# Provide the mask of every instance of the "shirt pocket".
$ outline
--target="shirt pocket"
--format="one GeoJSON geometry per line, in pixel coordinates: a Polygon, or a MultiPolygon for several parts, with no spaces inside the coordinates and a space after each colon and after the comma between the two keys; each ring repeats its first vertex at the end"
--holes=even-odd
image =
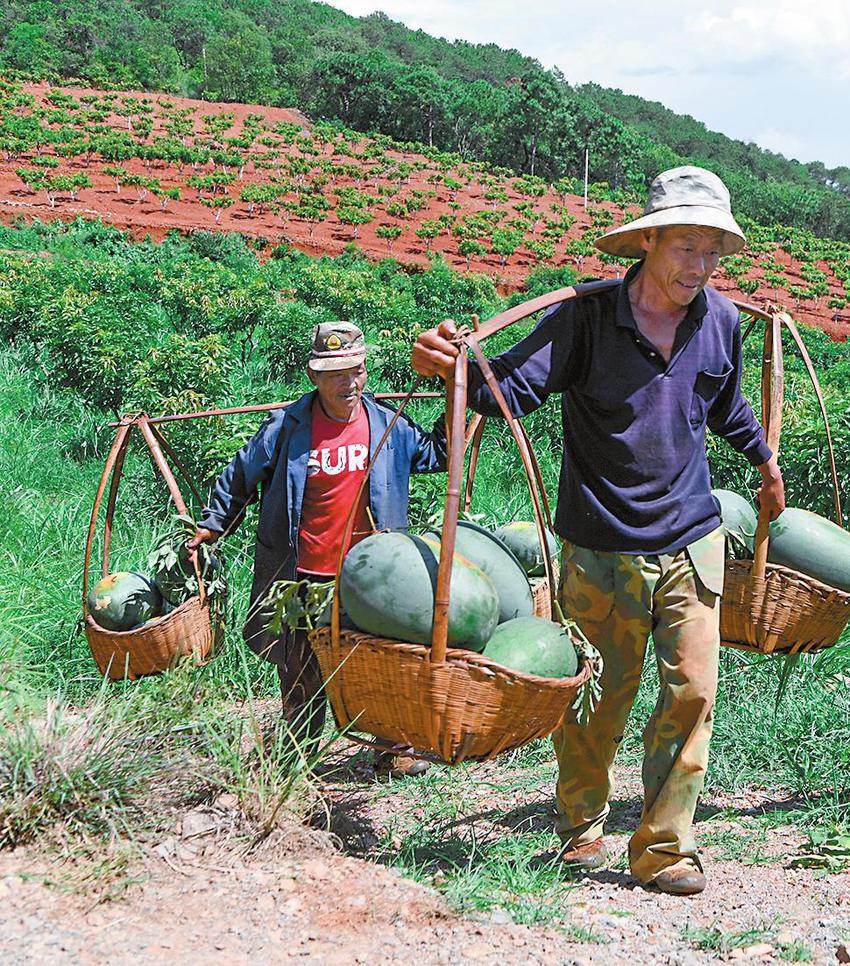
{"type": "Polygon", "coordinates": [[[706,370],[697,372],[694,385],[690,414],[690,424],[696,429],[704,423],[711,407],[719,395],[732,372],[732,366],[723,371],[716,373],[706,370]]]}

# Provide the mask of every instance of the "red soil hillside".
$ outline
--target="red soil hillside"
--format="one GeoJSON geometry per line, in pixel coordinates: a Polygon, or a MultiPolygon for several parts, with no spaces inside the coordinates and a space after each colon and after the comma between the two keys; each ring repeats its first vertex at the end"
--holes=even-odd
{"type": "MultiPolygon", "coordinates": [[[[168,230],[221,230],[288,243],[311,254],[338,254],[352,241],[373,258],[392,256],[402,263],[423,264],[437,251],[455,268],[490,273],[505,291],[521,287],[525,276],[540,264],[573,266],[582,276],[620,276],[627,264],[593,254],[592,239],[636,212],[607,201],[591,201],[586,211],[580,196],[532,180],[432,152],[428,157],[401,150],[389,141],[312,125],[297,111],[260,106],[214,103],[132,92],[108,92],[30,84],[5,86],[0,99],[0,219],[97,217],[138,234],[161,238],[168,230]]],[[[822,328],[838,339],[850,334],[846,285],[849,245],[825,243],[817,258],[766,230],[753,239],[753,249],[736,258],[717,274],[715,285],[726,294],[762,306],[770,300],[786,305],[798,320],[822,328]]]]}

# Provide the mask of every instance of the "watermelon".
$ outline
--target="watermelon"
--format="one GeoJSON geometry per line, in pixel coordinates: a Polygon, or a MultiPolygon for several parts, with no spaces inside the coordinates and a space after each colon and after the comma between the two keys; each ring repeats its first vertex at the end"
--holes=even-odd
{"type": "Polygon", "coordinates": [[[483,651],[483,656],[507,668],[544,677],[562,678],[576,676],[578,667],[578,657],[567,631],[560,625],[536,616],[510,620],[498,626],[483,651]]]}
{"type": "Polygon", "coordinates": [[[468,521],[458,521],[455,546],[456,552],[479,567],[494,583],[499,599],[499,622],[533,614],[533,600],[531,588],[524,568],[511,551],[488,530],[468,521]]]}
{"type": "Polygon", "coordinates": [[[769,526],[768,560],[814,578],[830,586],[850,593],[850,534],[834,523],[814,513],[800,508],[789,507],[769,526]]]}
{"type": "Polygon", "coordinates": [[[719,504],[722,529],[733,548],[745,548],[752,556],[754,544],[754,537],[757,526],[757,513],[751,504],[744,497],[733,491],[724,489],[712,489],[712,495],[719,504]]]}
{"type": "Polygon", "coordinates": [[[105,577],[92,587],[87,598],[87,608],[95,622],[105,629],[115,631],[125,631],[133,629],[161,614],[163,602],[156,585],[146,575],[130,572],[116,572],[105,577]]]}
{"type": "MultiPolygon", "coordinates": [[[[494,534],[514,555],[524,567],[528,576],[535,577],[543,576],[545,572],[544,559],[535,523],[517,521],[502,526],[495,530],[494,534]]],[[[549,530],[545,529],[547,548],[550,558],[554,558],[557,553],[557,544],[554,536],[549,530]]]]}
{"type": "MultiPolygon", "coordinates": [[[[346,555],[340,579],[341,605],[357,628],[373,635],[420,644],[430,644],[432,632],[434,600],[438,568],[439,542],[398,532],[374,533],[357,544],[346,555]]],[[[493,581],[471,562],[455,553],[452,571],[449,614],[448,645],[481,651],[498,623],[499,601],[493,581]]]]}

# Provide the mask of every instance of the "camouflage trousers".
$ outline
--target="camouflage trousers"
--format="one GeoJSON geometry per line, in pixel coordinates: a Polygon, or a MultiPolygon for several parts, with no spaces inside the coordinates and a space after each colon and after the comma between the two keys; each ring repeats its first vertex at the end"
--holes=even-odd
{"type": "Polygon", "coordinates": [[[651,882],[661,871],[674,867],[701,868],[691,826],[706,770],[717,684],[719,643],[719,614],[724,562],[724,539],[719,529],[674,555],[633,555],[599,552],[564,543],[560,595],[565,614],[573,618],[604,657],[603,697],[587,725],[566,722],[552,735],[559,764],[559,777],[556,790],[559,834],[570,846],[588,844],[602,835],[612,789],[612,765],[638,689],[648,640],[652,634],[660,682],[659,698],[643,733],[645,751],[643,765],[644,803],[640,823],[628,844],[631,872],[643,883],[651,882]]]}

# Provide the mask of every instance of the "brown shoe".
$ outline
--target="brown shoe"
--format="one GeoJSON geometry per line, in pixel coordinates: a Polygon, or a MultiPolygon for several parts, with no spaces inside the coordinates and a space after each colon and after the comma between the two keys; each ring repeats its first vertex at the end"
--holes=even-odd
{"type": "Polygon", "coordinates": [[[396,779],[415,777],[424,773],[429,767],[429,762],[403,754],[395,755],[390,752],[376,752],[374,760],[374,768],[376,777],[390,777],[396,779]]]}
{"type": "Polygon", "coordinates": [[[592,842],[574,847],[567,847],[559,856],[562,863],[576,870],[589,871],[601,868],[609,862],[609,854],[604,839],[600,837],[592,842]]]}
{"type": "Polygon", "coordinates": [[[695,868],[673,868],[660,872],[651,884],[656,886],[662,892],[674,895],[690,895],[702,892],[706,885],[705,875],[699,870],[695,868]]]}

